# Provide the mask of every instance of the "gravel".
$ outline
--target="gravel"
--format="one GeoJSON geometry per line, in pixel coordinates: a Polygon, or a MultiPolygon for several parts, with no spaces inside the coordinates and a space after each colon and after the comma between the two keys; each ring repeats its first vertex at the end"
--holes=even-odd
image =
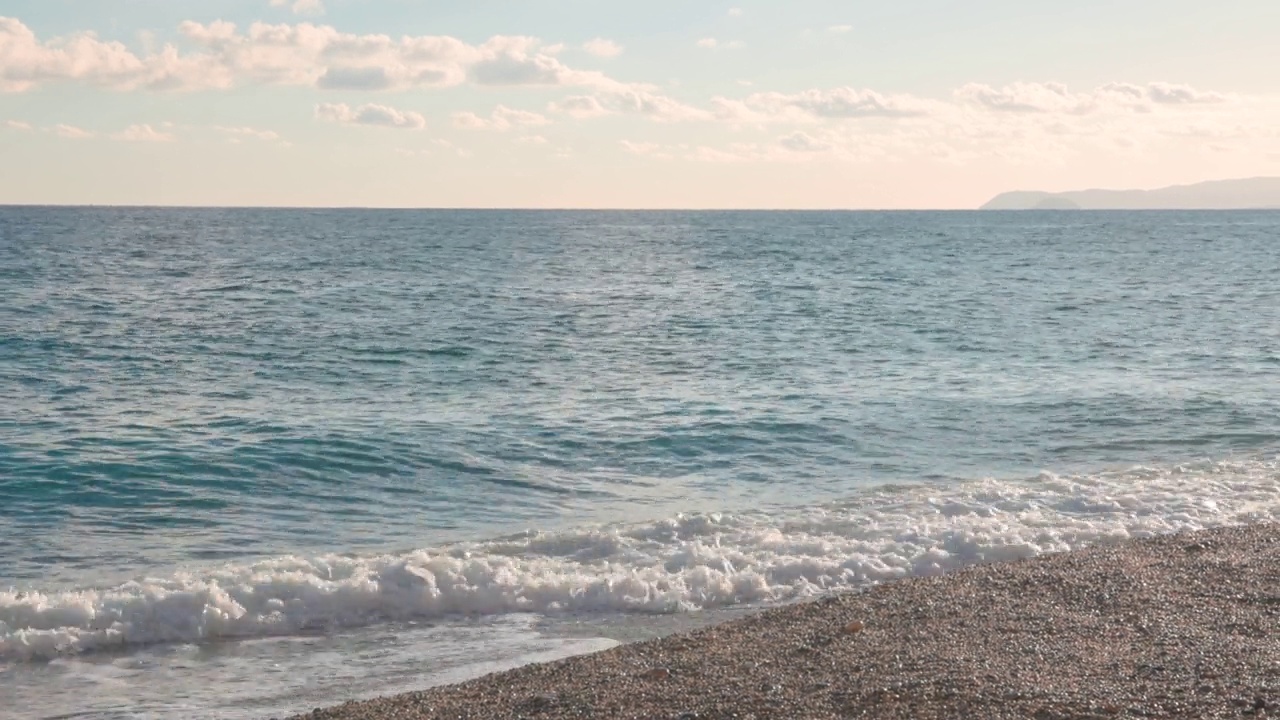
{"type": "Polygon", "coordinates": [[[978,566],[939,577],[902,580],[855,593],[775,609],[713,627],[547,664],[533,665],[457,685],[317,710],[297,718],[332,720],[627,718],[685,720],[735,719],[902,718],[1280,718],[1280,528],[1261,524],[1156,538],[1009,563],[978,566]]]}

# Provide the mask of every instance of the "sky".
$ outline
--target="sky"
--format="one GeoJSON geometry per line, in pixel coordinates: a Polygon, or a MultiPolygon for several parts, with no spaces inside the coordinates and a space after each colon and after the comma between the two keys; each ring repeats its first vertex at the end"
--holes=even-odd
{"type": "Polygon", "coordinates": [[[3,0],[0,4],[0,203],[258,206],[658,208],[970,208],[1003,191],[1150,187],[1237,177],[1280,175],[1280,4],[1275,0],[1077,0],[1067,4],[1018,0],[646,0],[3,0]]]}

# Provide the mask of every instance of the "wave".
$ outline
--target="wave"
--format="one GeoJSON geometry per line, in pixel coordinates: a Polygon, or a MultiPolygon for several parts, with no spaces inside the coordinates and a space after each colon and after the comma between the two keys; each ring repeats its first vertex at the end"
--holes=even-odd
{"type": "Polygon", "coordinates": [[[836,504],[741,514],[691,514],[643,524],[586,527],[560,532],[531,532],[504,538],[382,555],[283,557],[132,581],[115,587],[54,592],[0,591],[0,659],[29,661],[150,643],[183,643],[321,632],[397,621],[515,613],[614,612],[672,613],[742,604],[782,602],[912,576],[931,575],[978,563],[1017,559],[1150,535],[1271,519],[1280,517],[1280,463],[1262,460],[1200,463],[1082,475],[1045,474],[1020,481],[990,479],[959,484],[881,487],[836,504]]]}

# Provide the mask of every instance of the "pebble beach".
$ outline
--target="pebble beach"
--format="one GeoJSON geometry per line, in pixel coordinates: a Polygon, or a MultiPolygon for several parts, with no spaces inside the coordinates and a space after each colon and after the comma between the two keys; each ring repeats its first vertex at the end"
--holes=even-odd
{"type": "Polygon", "coordinates": [[[1150,538],[1016,562],[978,566],[946,575],[887,583],[868,590],[786,606],[708,628],[489,676],[458,685],[316,710],[295,720],[367,720],[531,718],[617,718],[689,720],[769,718],[1228,718],[1280,716],[1280,564],[1280,529],[1270,523],[1150,538]]]}

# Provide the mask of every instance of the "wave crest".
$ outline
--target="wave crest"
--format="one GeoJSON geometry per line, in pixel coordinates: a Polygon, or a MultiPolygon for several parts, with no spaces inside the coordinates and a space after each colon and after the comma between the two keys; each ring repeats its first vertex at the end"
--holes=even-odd
{"type": "Polygon", "coordinates": [[[779,602],[906,577],[935,574],[977,563],[1017,559],[1135,537],[1276,518],[1280,513],[1280,469],[1273,460],[1195,464],[1076,476],[1043,475],[1024,481],[985,480],[949,486],[890,487],[867,491],[842,503],[768,513],[683,515],[647,524],[592,527],[374,556],[283,557],[130,582],[115,587],[56,592],[0,591],[0,658],[23,661],[147,643],[190,642],[295,634],[405,620],[508,613],[611,612],[670,613],[748,603],[779,602]]]}

